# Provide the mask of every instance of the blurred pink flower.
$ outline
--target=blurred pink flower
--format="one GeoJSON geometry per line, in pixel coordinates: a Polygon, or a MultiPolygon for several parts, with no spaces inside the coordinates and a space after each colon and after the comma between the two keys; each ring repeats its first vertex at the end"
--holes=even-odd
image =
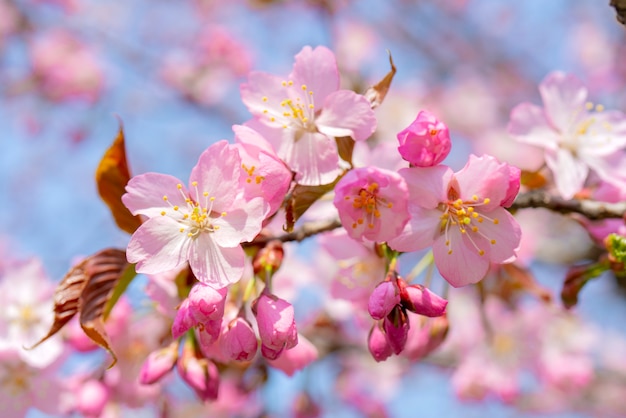
{"type": "Polygon", "coordinates": [[[456,287],[478,282],[484,277],[491,263],[506,263],[514,260],[520,241],[521,231],[515,219],[503,206],[512,202],[519,189],[519,172],[489,156],[477,157],[472,154],[464,168],[454,174],[450,168],[443,166],[406,168],[399,172],[408,181],[411,219],[400,236],[388,242],[389,246],[397,251],[414,251],[433,246],[434,260],[442,276],[451,284],[456,287]]]}
{"type": "Polygon", "coordinates": [[[626,117],[619,111],[604,111],[601,105],[594,106],[586,101],[588,93],[582,82],[574,76],[559,72],[552,72],[542,81],[539,87],[544,106],[543,108],[529,103],[522,103],[512,110],[508,129],[510,134],[519,141],[544,148],[546,163],[554,175],[554,180],[559,193],[566,199],[570,199],[583,188],[590,170],[594,171],[601,179],[622,188],[626,187],[626,153],[622,150],[626,145],[626,117]]]}
{"type": "Polygon", "coordinates": [[[450,152],[451,148],[451,143],[449,131],[447,126],[428,111],[423,110],[419,112],[415,120],[406,128],[396,135],[400,144],[398,148],[399,152],[405,160],[416,166],[423,167],[433,166],[442,162],[450,152]]]}
{"type": "Polygon", "coordinates": [[[104,88],[104,74],[94,52],[91,48],[75,35],[63,29],[58,29],[42,34],[34,40],[30,50],[30,57],[32,62],[34,75],[43,95],[54,101],[64,101],[72,99],[81,99],[91,102],[97,101],[104,88]]]}
{"type": "Polygon", "coordinates": [[[149,219],[140,226],[131,238],[127,251],[128,262],[137,263],[137,272],[155,274],[183,266],[187,261],[198,280],[219,288],[224,287],[239,280],[242,276],[245,256],[239,243],[252,240],[260,231],[263,218],[263,201],[259,198],[247,201],[239,196],[239,178],[241,171],[241,159],[238,152],[224,140],[210,146],[200,157],[190,176],[190,191],[173,176],[156,173],[148,173],[133,177],[126,186],[127,193],[121,199],[133,214],[146,215],[149,219]]]}
{"type": "Polygon", "coordinates": [[[179,349],[178,339],[166,347],[161,348],[150,353],[142,365],[139,375],[139,382],[142,384],[151,384],[156,382],[169,373],[174,367],[178,358],[178,347],[179,349]]]}
{"type": "Polygon", "coordinates": [[[278,358],[268,360],[268,364],[275,368],[281,370],[289,376],[293,376],[295,372],[303,369],[318,358],[318,350],[309,340],[301,335],[297,334],[298,344],[291,348],[284,351],[278,358]]]}
{"type": "Polygon", "coordinates": [[[397,173],[373,167],[352,169],[335,185],[335,196],[333,202],[337,209],[343,226],[351,237],[357,240],[365,239],[377,242],[387,241],[397,236],[409,220],[408,203],[408,191],[404,179],[397,173]]]}
{"type": "Polygon", "coordinates": [[[241,85],[241,93],[243,102],[257,119],[268,126],[275,128],[272,135],[265,137],[273,144],[277,154],[296,174],[296,181],[302,184],[311,185],[327,184],[333,181],[339,173],[337,147],[334,137],[351,136],[357,141],[365,140],[375,131],[376,119],[369,102],[365,97],[348,90],[339,90],[339,74],[334,54],[328,49],[321,46],[314,49],[306,46],[296,55],[293,70],[286,80],[276,76],[259,72],[251,72],[248,77],[248,83],[241,85]]]}

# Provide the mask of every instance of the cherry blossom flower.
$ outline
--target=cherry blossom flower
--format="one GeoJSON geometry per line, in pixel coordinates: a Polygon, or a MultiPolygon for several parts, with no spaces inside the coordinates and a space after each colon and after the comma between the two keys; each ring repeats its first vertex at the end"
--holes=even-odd
{"type": "Polygon", "coordinates": [[[248,200],[257,197],[263,197],[266,206],[265,217],[275,213],[280,207],[291,184],[292,174],[288,167],[278,158],[271,146],[262,135],[250,127],[240,125],[236,125],[232,127],[235,134],[235,147],[239,150],[242,161],[242,174],[240,178],[240,185],[244,190],[244,195],[248,200]]]}
{"type": "Polygon", "coordinates": [[[416,166],[425,167],[437,165],[442,162],[449,153],[451,149],[451,142],[448,127],[428,111],[420,111],[414,121],[405,129],[396,135],[400,144],[398,148],[399,152],[405,160],[416,166]]]}
{"type": "Polygon", "coordinates": [[[348,90],[339,90],[339,74],[334,54],[329,49],[320,46],[314,49],[306,46],[296,55],[292,73],[286,79],[260,72],[249,73],[248,83],[241,85],[242,100],[254,116],[261,122],[274,128],[272,135],[267,136],[279,155],[296,174],[296,180],[301,184],[314,185],[327,184],[333,181],[340,172],[337,148],[334,137],[351,136],[358,142],[367,139],[375,130],[376,120],[368,100],[363,96],[348,90]]]}
{"type": "Polygon", "coordinates": [[[538,87],[544,104],[544,108],[528,103],[522,103],[513,109],[508,127],[509,133],[518,141],[545,148],[545,161],[552,172],[558,192],[565,198],[571,198],[583,187],[591,169],[603,180],[623,188],[626,187],[626,177],[624,169],[626,165],[626,155],[622,150],[626,145],[626,117],[619,111],[603,111],[603,106],[587,102],[587,90],[581,81],[574,76],[559,72],[553,72],[546,77],[538,87]]]}
{"type": "Polygon", "coordinates": [[[274,295],[264,293],[253,302],[252,309],[257,321],[260,339],[262,344],[261,349],[262,355],[268,359],[274,360],[280,356],[284,351],[295,347],[298,343],[298,336],[295,322],[293,306],[288,302],[274,295]]]}
{"type": "Polygon", "coordinates": [[[244,262],[244,252],[239,243],[252,240],[260,231],[263,218],[263,201],[259,198],[248,201],[238,196],[241,159],[238,152],[225,141],[220,141],[203,152],[191,173],[189,189],[173,176],[156,173],[148,173],[133,177],[126,187],[127,193],[121,198],[132,213],[148,216],[148,220],[135,231],[128,246],[127,255],[129,262],[137,264],[137,272],[155,274],[179,267],[188,261],[193,272],[199,281],[220,288],[239,280],[243,274],[244,262]]]}
{"type": "Polygon", "coordinates": [[[336,184],[335,191],[334,204],[337,208],[341,221],[349,235],[356,240],[366,239],[372,241],[384,242],[398,236],[409,220],[408,203],[408,190],[403,178],[397,173],[373,167],[352,169],[336,184]]]}
{"type": "Polygon", "coordinates": [[[519,188],[520,171],[489,156],[478,157],[471,155],[465,167],[455,174],[446,166],[404,168],[399,172],[408,181],[411,219],[400,236],[388,242],[390,247],[399,251],[414,251],[424,249],[432,245],[435,263],[443,277],[455,287],[478,282],[485,276],[491,262],[502,263],[514,261],[522,233],[515,219],[502,206],[511,202],[519,188]]]}

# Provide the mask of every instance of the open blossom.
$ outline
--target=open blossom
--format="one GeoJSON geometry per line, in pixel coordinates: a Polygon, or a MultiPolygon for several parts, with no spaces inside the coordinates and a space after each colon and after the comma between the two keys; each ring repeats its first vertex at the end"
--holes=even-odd
{"type": "Polygon", "coordinates": [[[528,103],[522,103],[512,110],[508,129],[510,134],[518,141],[545,148],[545,161],[553,174],[557,189],[564,198],[571,198],[582,189],[590,170],[594,171],[601,179],[622,188],[626,186],[626,177],[625,173],[626,157],[622,150],[626,145],[626,117],[619,111],[603,111],[603,106],[587,102],[587,90],[581,81],[574,76],[555,71],[546,77],[538,87],[544,104],[544,108],[528,103]]]}
{"type": "Polygon", "coordinates": [[[252,240],[260,231],[263,218],[263,201],[259,198],[247,201],[238,195],[241,160],[238,152],[225,141],[220,141],[203,152],[191,173],[189,188],[185,187],[178,179],[172,176],[158,173],[147,173],[132,178],[126,187],[127,192],[121,199],[133,214],[146,215],[149,219],[138,228],[131,238],[127,251],[128,262],[137,263],[137,272],[151,274],[159,273],[179,267],[188,261],[191,268],[198,280],[218,288],[224,287],[239,280],[243,273],[245,254],[239,243],[252,240]]]}
{"type": "Polygon", "coordinates": [[[296,174],[296,180],[302,184],[312,185],[327,184],[333,181],[340,172],[338,165],[339,161],[335,137],[349,136],[358,141],[367,139],[376,128],[376,119],[369,102],[365,97],[348,90],[339,90],[339,73],[334,55],[329,49],[320,46],[314,49],[306,46],[296,56],[292,72],[286,80],[270,74],[255,72],[250,73],[247,84],[241,86],[242,100],[254,116],[262,123],[273,128],[273,134],[267,137],[274,147],[278,155],[296,174]]]}
{"type": "Polygon", "coordinates": [[[519,189],[519,170],[488,156],[478,157],[471,155],[465,167],[455,174],[446,166],[405,168],[399,172],[407,181],[410,197],[409,211],[412,217],[400,236],[388,242],[390,247],[399,251],[414,251],[424,249],[432,245],[435,264],[444,278],[455,287],[462,286],[480,281],[486,273],[490,263],[503,263],[513,261],[520,242],[521,230],[515,219],[503,206],[511,202],[519,189]]]}
{"type": "Polygon", "coordinates": [[[349,235],[354,239],[361,240],[366,239],[372,241],[384,242],[396,237],[402,230],[409,220],[408,203],[408,190],[404,179],[397,173],[373,167],[352,169],[336,184],[334,203],[338,210],[341,221],[349,235]]]}
{"type": "Polygon", "coordinates": [[[414,121],[405,129],[396,135],[400,144],[398,150],[405,160],[416,166],[425,167],[437,165],[442,162],[449,153],[451,149],[451,142],[448,127],[428,111],[420,111],[414,121]]]}

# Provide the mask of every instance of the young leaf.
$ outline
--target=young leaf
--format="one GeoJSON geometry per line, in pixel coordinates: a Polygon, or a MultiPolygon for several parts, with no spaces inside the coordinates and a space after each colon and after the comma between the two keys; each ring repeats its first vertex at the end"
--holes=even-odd
{"type": "Polygon", "coordinates": [[[389,51],[389,60],[391,69],[384,78],[365,92],[364,96],[369,100],[371,104],[371,108],[374,109],[380,105],[383,101],[389,89],[394,76],[396,72],[396,68],[393,62],[392,56],[389,51]]]}
{"type": "Polygon", "coordinates": [[[118,133],[112,145],[104,154],[96,171],[95,176],[99,194],[105,203],[109,206],[115,221],[119,228],[131,234],[140,226],[141,222],[140,217],[132,215],[122,202],[121,198],[125,191],[125,187],[131,177],[127,161],[125,149],[125,141],[123,127],[120,121],[118,133]]]}

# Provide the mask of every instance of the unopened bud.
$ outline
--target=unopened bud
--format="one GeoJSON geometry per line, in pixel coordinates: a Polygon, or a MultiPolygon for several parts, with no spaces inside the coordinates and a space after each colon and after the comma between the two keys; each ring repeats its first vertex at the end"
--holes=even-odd
{"type": "Polygon", "coordinates": [[[402,304],[405,308],[417,314],[429,317],[437,317],[443,315],[445,312],[448,301],[439,296],[425,287],[419,284],[415,285],[402,286],[401,292],[402,304]]]}
{"type": "Polygon", "coordinates": [[[399,304],[401,300],[399,291],[393,280],[386,280],[379,284],[371,293],[368,304],[368,310],[373,319],[380,320],[387,316],[395,306],[399,304]]]}
{"type": "Polygon", "coordinates": [[[405,310],[399,306],[396,306],[385,318],[383,322],[383,328],[389,344],[392,350],[395,354],[399,354],[403,350],[406,343],[409,329],[409,323],[405,310]]]}
{"type": "Polygon", "coordinates": [[[374,359],[378,362],[384,361],[393,354],[393,350],[389,344],[385,335],[378,323],[375,323],[371,330],[369,334],[368,341],[368,348],[374,359]]]}
{"type": "Polygon", "coordinates": [[[396,135],[400,145],[399,144],[398,150],[403,159],[418,167],[426,167],[435,166],[445,159],[451,149],[451,142],[448,127],[428,111],[420,111],[415,120],[405,129],[396,135]]]}
{"type": "Polygon", "coordinates": [[[257,351],[258,344],[256,335],[250,323],[245,318],[237,317],[229,323],[229,324],[224,330],[219,340],[222,352],[226,357],[232,360],[245,361],[249,361],[253,359],[257,351]]]}
{"type": "Polygon", "coordinates": [[[196,353],[191,344],[186,344],[183,350],[182,356],[177,360],[177,369],[180,376],[185,383],[197,394],[200,399],[204,401],[217,399],[219,387],[219,372],[216,365],[212,362],[205,358],[199,358],[196,353]]]}
{"type": "Polygon", "coordinates": [[[298,343],[298,339],[293,306],[285,300],[281,299],[274,295],[264,293],[252,303],[252,310],[258,323],[259,335],[262,343],[261,350],[263,356],[270,360],[274,360],[282,354],[283,350],[292,348],[298,343]]]}
{"type": "Polygon", "coordinates": [[[225,302],[228,288],[216,289],[209,285],[202,283],[198,283],[192,287],[187,299],[189,300],[189,310],[191,315],[197,323],[203,323],[212,320],[221,319],[224,314],[225,302]]]}
{"type": "Polygon", "coordinates": [[[259,250],[254,258],[253,263],[254,275],[262,275],[262,273],[268,271],[272,273],[276,272],[280,267],[284,256],[284,252],[282,242],[278,240],[269,241],[266,246],[259,250]]]}
{"type": "Polygon", "coordinates": [[[178,339],[168,346],[158,350],[151,352],[143,364],[139,374],[139,382],[142,384],[152,384],[158,381],[173,369],[178,358],[178,339]]]}

